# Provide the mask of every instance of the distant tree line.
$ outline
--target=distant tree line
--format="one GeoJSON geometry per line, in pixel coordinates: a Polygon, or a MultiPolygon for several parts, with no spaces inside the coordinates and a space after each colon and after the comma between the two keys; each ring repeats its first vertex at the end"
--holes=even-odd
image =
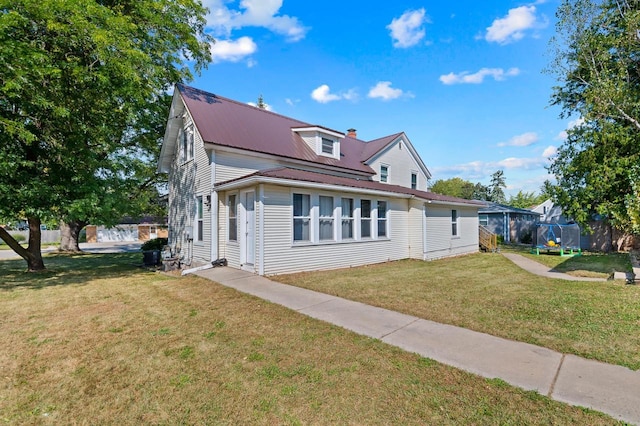
{"type": "Polygon", "coordinates": [[[490,185],[484,185],[480,183],[474,183],[458,177],[442,180],[436,180],[431,187],[431,191],[439,194],[452,196],[465,199],[487,201],[503,204],[518,208],[530,208],[543,202],[548,198],[548,194],[544,190],[540,193],[520,191],[514,196],[511,196],[507,199],[504,192],[506,185],[506,181],[503,170],[499,170],[492,174],[490,185]]]}

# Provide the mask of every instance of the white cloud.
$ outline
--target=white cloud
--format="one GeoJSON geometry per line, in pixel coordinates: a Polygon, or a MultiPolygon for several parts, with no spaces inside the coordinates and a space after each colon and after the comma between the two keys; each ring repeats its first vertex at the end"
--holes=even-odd
{"type": "Polygon", "coordinates": [[[408,10],[398,18],[394,18],[390,24],[386,28],[390,30],[391,36],[393,40],[393,47],[404,48],[413,46],[419,43],[425,36],[425,30],[423,24],[431,22],[427,16],[424,8],[416,10],[408,10]]]}
{"type": "Polygon", "coordinates": [[[539,138],[538,137],[537,133],[533,132],[530,132],[512,137],[509,141],[505,142],[498,143],[499,147],[509,146],[524,147],[531,145],[537,142],[539,138]]]}
{"type": "Polygon", "coordinates": [[[485,39],[489,42],[495,42],[501,44],[507,44],[521,39],[525,36],[525,31],[538,27],[546,26],[546,23],[540,21],[536,15],[536,7],[532,5],[510,9],[505,17],[494,20],[491,26],[486,29],[485,39]]]}
{"type": "Polygon", "coordinates": [[[248,26],[261,27],[266,28],[278,34],[284,35],[290,41],[298,41],[304,38],[309,29],[302,24],[297,18],[286,15],[279,15],[279,11],[282,6],[284,0],[240,0],[239,10],[228,9],[226,0],[204,0],[203,3],[210,11],[207,16],[207,27],[219,34],[230,35],[232,30],[248,26]]]}
{"type": "Polygon", "coordinates": [[[550,164],[549,157],[555,156],[555,147],[549,146],[544,150],[540,156],[532,157],[510,157],[497,161],[475,161],[446,167],[434,168],[434,174],[448,176],[459,176],[465,179],[473,179],[471,180],[483,179],[489,176],[497,170],[529,171],[534,170],[541,169],[550,164]]]}
{"type": "Polygon", "coordinates": [[[445,75],[441,75],[439,79],[442,83],[447,85],[460,84],[479,84],[483,82],[486,77],[490,76],[496,81],[502,81],[509,77],[519,75],[520,71],[518,68],[511,68],[506,71],[501,68],[483,68],[475,73],[471,74],[467,71],[456,74],[452,72],[445,75]]]}
{"type": "Polygon", "coordinates": [[[391,85],[392,83],[389,81],[379,81],[375,86],[371,88],[368,94],[368,98],[379,98],[386,101],[398,98],[403,95],[403,91],[400,89],[392,88],[391,85]]]}
{"type": "Polygon", "coordinates": [[[330,93],[330,88],[327,84],[323,84],[317,88],[312,91],[311,95],[312,99],[313,99],[320,103],[327,103],[333,101],[340,100],[342,97],[339,95],[330,93]]]}
{"type": "Polygon", "coordinates": [[[330,88],[326,83],[314,89],[311,93],[311,98],[320,103],[327,103],[332,101],[345,100],[356,102],[358,98],[358,92],[354,89],[350,89],[346,92],[332,93],[331,92],[330,88]]]}
{"type": "Polygon", "coordinates": [[[585,122],[583,118],[581,117],[576,119],[569,122],[567,126],[566,130],[561,131],[555,138],[555,140],[566,140],[568,135],[567,131],[580,126],[585,122]]]}
{"type": "MultiPolygon", "coordinates": [[[[235,40],[219,40],[211,45],[211,49],[212,59],[214,63],[228,61],[233,62],[237,62],[256,52],[257,46],[251,38],[245,36],[235,40]]],[[[249,63],[250,67],[255,63],[251,61],[249,63]]]]}
{"type": "Polygon", "coordinates": [[[554,146],[549,146],[543,151],[542,156],[545,158],[549,158],[555,156],[557,153],[557,148],[554,146]]]}

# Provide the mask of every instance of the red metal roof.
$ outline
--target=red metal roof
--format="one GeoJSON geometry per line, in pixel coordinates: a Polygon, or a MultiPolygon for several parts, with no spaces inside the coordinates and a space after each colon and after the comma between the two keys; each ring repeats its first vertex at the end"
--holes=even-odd
{"type": "Polygon", "coordinates": [[[254,177],[257,178],[262,177],[315,183],[329,185],[341,186],[401,194],[414,196],[423,199],[446,203],[465,204],[476,207],[484,207],[484,203],[474,200],[468,200],[455,197],[447,196],[425,191],[416,190],[396,185],[392,185],[375,181],[355,179],[296,169],[284,167],[259,171],[239,178],[216,184],[216,187],[222,186],[254,177]]]}
{"type": "Polygon", "coordinates": [[[341,154],[339,160],[316,154],[292,129],[304,127],[323,127],[297,120],[184,85],[176,86],[204,142],[218,145],[274,155],[287,158],[342,168],[371,175],[376,172],[364,162],[398,136],[398,134],[370,142],[365,142],[348,136],[340,141],[341,154]]]}

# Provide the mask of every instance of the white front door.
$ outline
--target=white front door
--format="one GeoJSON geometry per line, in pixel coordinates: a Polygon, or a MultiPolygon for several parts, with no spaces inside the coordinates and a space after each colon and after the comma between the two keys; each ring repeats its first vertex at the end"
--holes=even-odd
{"type": "Polygon", "coordinates": [[[242,253],[241,260],[244,265],[254,265],[255,261],[255,192],[253,191],[243,193],[242,199],[243,209],[243,218],[241,233],[241,249],[242,253]]]}

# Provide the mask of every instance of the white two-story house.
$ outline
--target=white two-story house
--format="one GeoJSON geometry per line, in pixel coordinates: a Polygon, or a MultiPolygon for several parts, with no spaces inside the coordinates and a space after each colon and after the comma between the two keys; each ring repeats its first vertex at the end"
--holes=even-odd
{"type": "Polygon", "coordinates": [[[169,173],[169,245],[187,265],[198,265],[225,258],[231,267],[244,269],[262,275],[356,266],[409,258],[425,260],[476,252],[478,248],[478,209],[483,204],[428,192],[429,171],[405,134],[400,133],[367,142],[358,139],[353,128],[346,133],[303,122],[184,85],[178,85],[175,90],[158,165],[159,172],[169,173]]]}

